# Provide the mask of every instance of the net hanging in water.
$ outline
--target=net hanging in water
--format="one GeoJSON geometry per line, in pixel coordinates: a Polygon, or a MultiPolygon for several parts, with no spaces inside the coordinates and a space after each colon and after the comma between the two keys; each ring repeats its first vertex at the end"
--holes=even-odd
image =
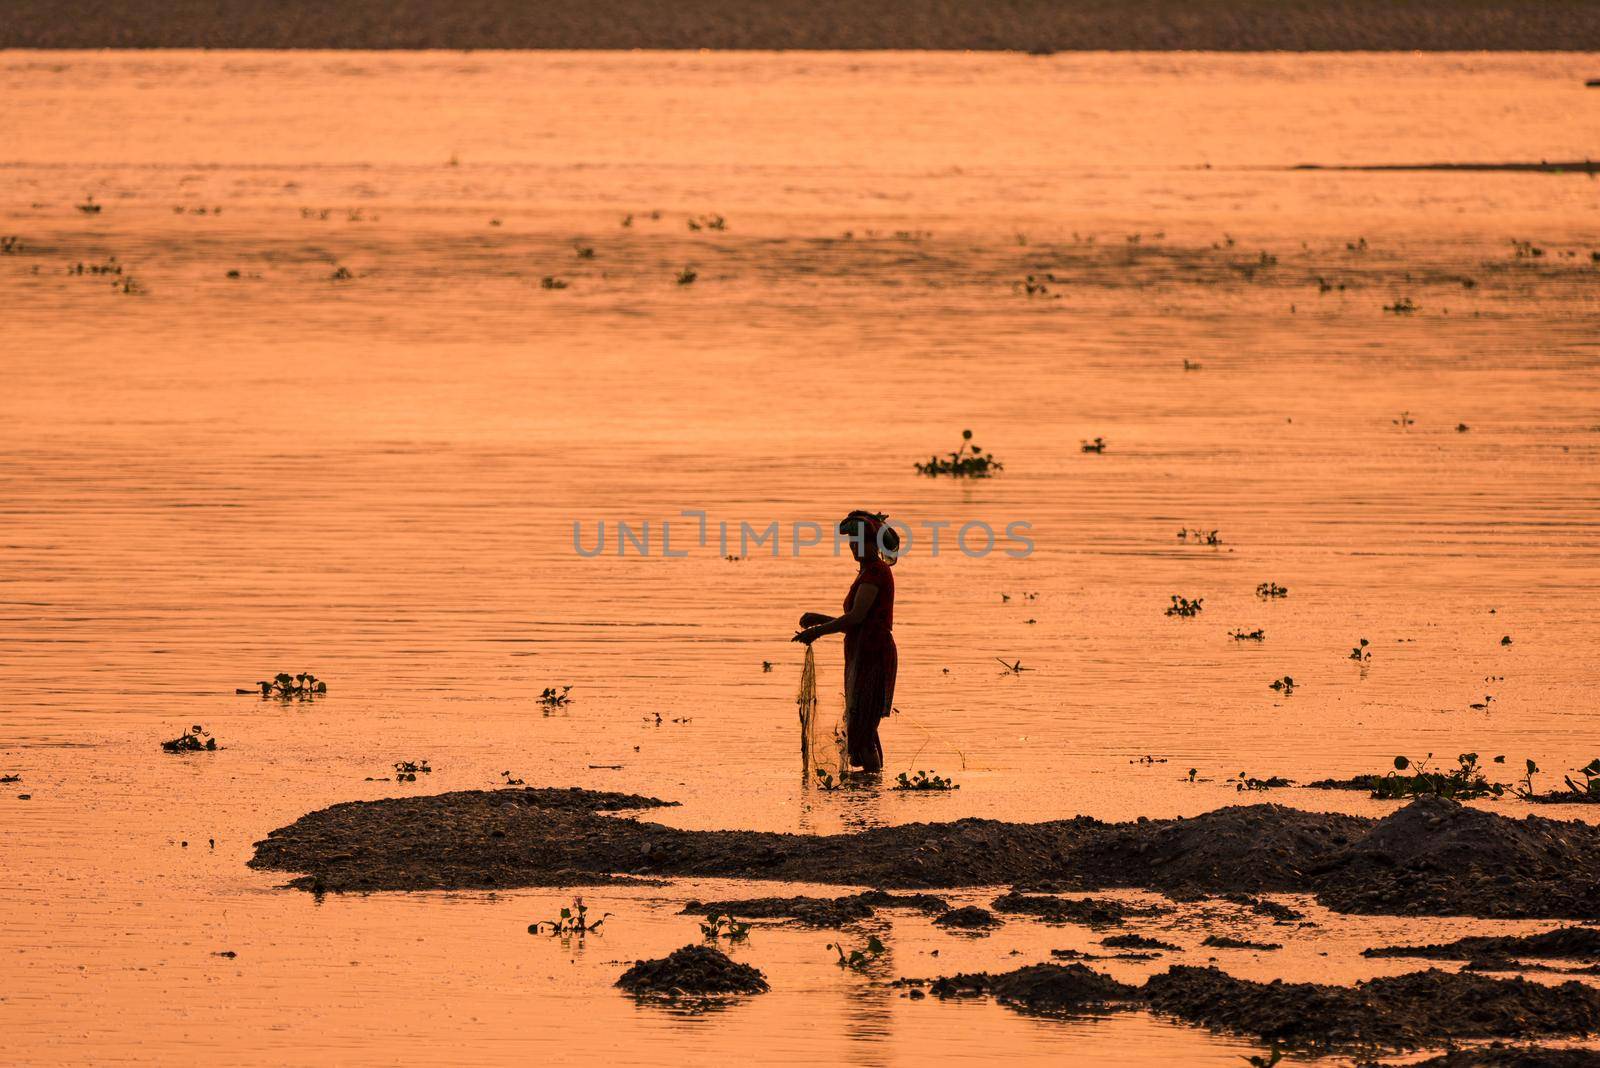
{"type": "Polygon", "coordinates": [[[807,782],[814,781],[822,772],[836,780],[841,779],[847,766],[848,749],[845,720],[841,714],[827,715],[820,712],[816,686],[815,652],[808,644],[805,654],[797,702],[800,723],[802,770],[807,782]]]}

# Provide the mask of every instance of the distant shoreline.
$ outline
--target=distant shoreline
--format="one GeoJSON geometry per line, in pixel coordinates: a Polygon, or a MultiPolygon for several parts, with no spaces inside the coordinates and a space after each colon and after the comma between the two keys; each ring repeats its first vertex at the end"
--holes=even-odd
{"type": "Polygon", "coordinates": [[[97,0],[7,0],[0,14],[0,49],[213,49],[484,50],[962,50],[1046,53],[1072,51],[1600,51],[1600,0],[1032,0],[615,0],[458,0],[437,4],[424,0],[176,0],[140,5],[97,0]]]}

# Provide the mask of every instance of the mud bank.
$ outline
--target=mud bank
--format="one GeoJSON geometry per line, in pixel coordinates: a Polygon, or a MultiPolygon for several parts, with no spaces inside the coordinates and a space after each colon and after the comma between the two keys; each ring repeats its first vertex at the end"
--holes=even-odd
{"type": "Polygon", "coordinates": [[[942,998],[987,995],[1024,1012],[1054,1013],[1143,1008],[1189,1022],[1300,1048],[1349,1047],[1416,1048],[1455,1038],[1522,1038],[1540,1035],[1588,1035],[1600,1028],[1600,990],[1574,981],[1557,986],[1430,970],[1343,987],[1308,983],[1263,983],[1237,979],[1215,968],[1174,966],[1137,988],[1116,981],[1081,964],[1060,965],[1041,964],[999,974],[965,973],[933,980],[903,979],[895,984],[920,988],[942,998]]]}
{"type": "Polygon", "coordinates": [[[776,919],[791,920],[805,926],[835,928],[873,917],[879,908],[904,908],[931,914],[946,913],[949,909],[949,903],[938,896],[924,894],[898,895],[879,890],[831,898],[802,896],[753,898],[687,902],[681,912],[701,916],[723,915],[742,920],[757,919],[776,919]]]}
{"type": "Polygon", "coordinates": [[[1192,818],[1109,824],[1085,817],[1029,825],[971,818],[942,824],[910,824],[851,834],[821,836],[742,831],[688,831],[605,814],[606,810],[646,809],[667,803],[635,795],[529,788],[345,803],[308,814],[257,843],[252,867],[301,874],[289,885],[316,891],[460,889],[586,885],[620,876],[748,878],[919,889],[1047,883],[1080,891],[1139,887],[1185,898],[1279,892],[1309,893],[1337,911],[1368,914],[1590,919],[1600,917],[1600,828],[1533,816],[1518,820],[1436,799],[1421,799],[1380,820],[1262,805],[1226,808],[1192,818]]]}
{"type": "Polygon", "coordinates": [[[756,968],[733,960],[716,948],[697,945],[687,945],[660,959],[637,962],[618,979],[615,985],[631,994],[675,997],[685,995],[752,994],[766,992],[770,987],[763,974],[756,968]]]}
{"type": "Polygon", "coordinates": [[[1497,1043],[1489,1046],[1455,1050],[1430,1059],[1412,1064],[1408,1068],[1600,1068],[1600,1051],[1585,1049],[1562,1049],[1535,1047],[1513,1047],[1497,1043]]]}
{"type": "Polygon", "coordinates": [[[1452,942],[1412,946],[1392,946],[1372,948],[1363,951],[1363,956],[1376,958],[1387,957],[1453,960],[1498,960],[1506,958],[1590,960],[1600,960],[1600,929],[1584,927],[1565,927],[1526,936],[1478,936],[1461,938],[1452,942]]]}
{"type": "Polygon", "coordinates": [[[1572,980],[1556,987],[1520,979],[1498,979],[1432,970],[1372,980],[1349,987],[1304,983],[1261,983],[1234,978],[1214,968],[1176,966],[1147,980],[1142,992],[1152,1010],[1209,1027],[1301,1047],[1361,1045],[1413,1048],[1451,1039],[1532,1037],[1538,1035],[1588,1035],[1600,1028],[1600,990],[1572,980]]]}

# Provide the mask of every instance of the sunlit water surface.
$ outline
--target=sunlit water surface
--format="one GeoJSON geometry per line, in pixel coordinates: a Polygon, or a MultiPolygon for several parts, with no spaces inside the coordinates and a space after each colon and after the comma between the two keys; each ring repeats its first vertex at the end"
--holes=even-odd
{"type": "MultiPolygon", "coordinates": [[[[0,233],[19,240],[0,260],[0,772],[21,774],[0,800],[0,1030],[9,1062],[729,1062],[888,1064],[975,1059],[1236,1065],[1250,1044],[1142,1016],[1035,1021],[985,1002],[909,1001],[874,980],[1030,963],[1098,936],[1017,919],[988,939],[957,938],[903,913],[883,919],[890,955],[865,978],[831,966],[830,933],[762,926],[736,954],[768,971],[774,993],[704,1015],[636,1005],[609,988],[624,964],[697,938],[683,899],[754,888],[684,884],[588,892],[614,919],[584,945],[524,934],[571,895],[545,891],[310,898],[244,867],[253,841],[309,810],[343,800],[527,782],[633,790],[684,802],[661,818],[682,826],[831,831],[918,820],[1193,814],[1237,801],[1235,774],[1307,780],[1475,750],[1503,782],[1535,758],[1546,786],[1597,754],[1595,565],[1600,564],[1599,186],[1583,174],[1289,171],[1292,165],[1581,159],[1596,154],[1592,57],[0,53],[0,233]],[[886,509],[919,537],[898,568],[899,714],[883,727],[890,773],[930,767],[961,783],[950,795],[806,789],[797,770],[795,616],[837,606],[851,575],[846,559],[738,547],[738,523],[828,521],[858,505],[886,509]],[[1006,466],[992,481],[929,480],[911,467],[967,429],[1006,466]],[[955,528],[1030,522],[1031,557],[949,553],[955,528]],[[278,670],[316,672],[333,692],[309,707],[232,694],[278,670]],[[192,723],[215,732],[223,752],[179,759],[157,748],[192,723]],[[652,557],[616,555],[616,521],[652,523],[652,557]],[[572,523],[606,521],[610,551],[592,560],[573,552],[572,523]],[[427,757],[435,770],[412,785],[379,780],[394,761],[427,757]],[[1195,619],[1165,617],[1172,594],[1205,599],[1195,619]],[[567,684],[572,705],[543,711],[539,691],[567,684]],[[713,527],[703,548],[682,510],[705,511],[713,527]],[[1217,547],[1177,540],[1180,527],[1219,531],[1217,547]],[[950,522],[934,558],[922,523],[950,522]],[[688,556],[661,558],[661,522],[688,556]]],[[[1345,919],[1311,908],[1319,927],[1285,930],[1196,907],[1148,925],[1204,963],[1207,922],[1289,944],[1280,954],[1228,953],[1235,974],[1349,981],[1415,965],[1359,958],[1366,945],[1529,925],[1345,919]]],[[[1381,814],[1365,796],[1286,788],[1277,803],[1381,814]]],[[[823,644],[824,689],[837,701],[838,645],[823,644]]]]}

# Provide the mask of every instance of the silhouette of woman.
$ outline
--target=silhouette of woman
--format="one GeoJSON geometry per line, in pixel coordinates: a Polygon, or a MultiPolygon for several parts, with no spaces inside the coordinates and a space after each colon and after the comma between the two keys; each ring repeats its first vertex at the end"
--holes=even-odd
{"type": "Polygon", "coordinates": [[[844,601],[842,615],[808,612],[800,617],[800,631],[792,640],[809,645],[826,634],[844,633],[846,730],[850,764],[873,773],[882,769],[882,749],[878,734],[879,721],[891,713],[897,670],[897,649],[892,635],[894,586],[891,564],[900,544],[898,534],[885,524],[886,516],[859,510],[848,514],[838,525],[839,534],[848,537],[859,571],[844,601]]]}

